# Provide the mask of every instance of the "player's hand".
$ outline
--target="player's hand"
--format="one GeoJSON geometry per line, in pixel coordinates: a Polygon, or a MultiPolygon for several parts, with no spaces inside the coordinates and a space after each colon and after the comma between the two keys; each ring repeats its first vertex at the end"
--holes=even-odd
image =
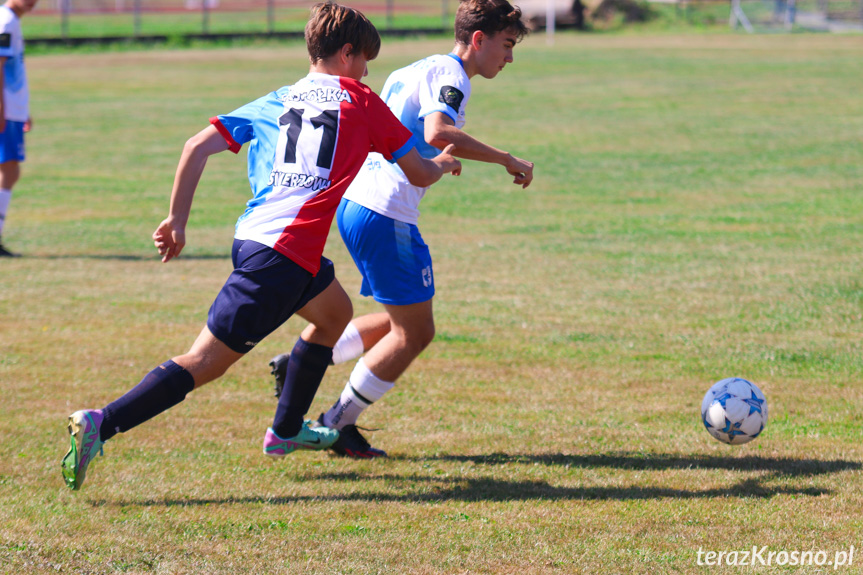
{"type": "Polygon", "coordinates": [[[23,126],[23,132],[26,133],[30,132],[32,130],[33,124],[32,118],[28,117],[23,126]]]}
{"type": "Polygon", "coordinates": [[[451,155],[455,147],[453,144],[448,144],[444,149],[434,160],[438,163],[444,173],[450,173],[453,175],[457,176],[461,174],[462,166],[461,162],[451,155]]]}
{"type": "Polygon", "coordinates": [[[532,181],[533,177],[533,173],[534,163],[515,157],[510,155],[509,160],[505,166],[508,173],[514,176],[513,184],[520,185],[524,188],[528,187],[532,181]]]}
{"type": "Polygon", "coordinates": [[[173,258],[179,256],[185,245],[185,229],[176,225],[170,217],[163,221],[152,235],[156,249],[162,257],[162,263],[167,262],[173,258]]]}

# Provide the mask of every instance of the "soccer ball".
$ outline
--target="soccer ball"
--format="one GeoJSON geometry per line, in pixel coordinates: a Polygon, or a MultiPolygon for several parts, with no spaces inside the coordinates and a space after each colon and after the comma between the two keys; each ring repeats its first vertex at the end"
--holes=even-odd
{"type": "Polygon", "coordinates": [[[747,380],[739,378],[728,378],[717,382],[708,391],[703,400],[701,408],[702,420],[707,430],[713,437],[722,442],[735,445],[749,442],[758,436],[766,426],[768,418],[768,408],[766,398],[759,388],[747,380]]]}

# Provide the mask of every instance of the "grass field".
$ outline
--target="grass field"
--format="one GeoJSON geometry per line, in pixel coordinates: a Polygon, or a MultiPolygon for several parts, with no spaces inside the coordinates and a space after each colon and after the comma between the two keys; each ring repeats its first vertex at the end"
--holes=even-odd
{"type": "MultiPolygon", "coordinates": [[[[303,46],[36,56],[29,59],[35,126],[28,140],[28,159],[7,220],[4,243],[26,257],[0,262],[0,386],[8,403],[0,422],[0,573],[543,573],[860,572],[863,564],[863,394],[861,390],[863,318],[863,197],[863,44],[858,36],[559,35],[551,48],[540,34],[518,46],[515,63],[493,81],[476,80],[467,129],[537,164],[535,183],[523,192],[497,167],[467,164],[463,176],[442,181],[424,200],[421,228],[436,260],[438,337],[388,396],[365,414],[374,443],[392,454],[384,461],[351,461],[309,452],[274,462],[261,454],[261,440],[275,408],[266,362],[291,346],[303,324],[292,320],[228,373],[164,415],[108,442],[79,493],[65,489],[58,464],[68,445],[64,419],[75,409],[102,406],[134,385],[151,367],[187,349],[205,321],[208,306],[230,270],[229,249],[234,222],[248,196],[244,153],[211,158],[192,213],[187,250],[179,261],[160,264],[148,236],[166,213],[172,178],[183,142],[215,114],[226,112],[306,72],[303,46]],[[714,381],[734,374],[753,380],[769,397],[771,420],[764,434],[751,444],[731,448],[710,438],[699,420],[700,398],[714,381]],[[751,550],[753,545],[778,554],[771,566],[700,567],[701,552],[751,550]],[[857,547],[851,566],[777,566],[783,552],[810,551],[829,561],[857,547]]],[[[387,41],[367,83],[379,91],[389,70],[450,46],[447,40],[387,41]]],[[[336,233],[327,250],[349,292],[356,295],[359,279],[336,233]]],[[[313,417],[333,401],[352,366],[331,368],[313,408],[313,417]]],[[[356,297],[356,312],[376,311],[374,303],[356,297]]]]}
{"type": "MultiPolygon", "coordinates": [[[[112,12],[114,4],[96,3],[100,10],[87,11],[87,5],[70,4],[78,9],[64,18],[55,4],[39,4],[37,9],[22,22],[26,36],[29,40],[66,36],[72,38],[114,36],[123,37],[157,35],[177,37],[187,34],[225,34],[279,32],[302,32],[309,15],[310,2],[276,3],[271,15],[266,8],[266,3],[256,2],[245,6],[236,2],[202,13],[199,1],[196,9],[183,9],[184,2],[175,2],[172,10],[170,6],[153,7],[151,3],[145,3],[149,8],[136,16],[128,3],[129,11],[112,12]]],[[[451,28],[457,1],[448,0],[446,7],[440,0],[401,0],[388,11],[387,2],[371,1],[347,4],[361,9],[381,31],[390,28],[441,28],[447,21],[446,28],[451,28]]]]}

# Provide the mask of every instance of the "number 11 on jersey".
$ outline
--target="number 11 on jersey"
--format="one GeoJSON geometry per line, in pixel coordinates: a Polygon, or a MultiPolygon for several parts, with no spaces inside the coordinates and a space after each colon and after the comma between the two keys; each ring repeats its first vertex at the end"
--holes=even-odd
{"type": "MultiPolygon", "coordinates": [[[[315,163],[317,167],[328,170],[332,167],[338,128],[339,110],[323,110],[322,113],[308,121],[313,133],[322,130],[318,151],[315,163]]],[[[286,136],[279,139],[280,145],[284,144],[284,154],[277,153],[277,158],[282,158],[285,164],[297,164],[297,146],[306,122],[303,121],[304,109],[292,108],[279,117],[280,129],[286,136]]]]}

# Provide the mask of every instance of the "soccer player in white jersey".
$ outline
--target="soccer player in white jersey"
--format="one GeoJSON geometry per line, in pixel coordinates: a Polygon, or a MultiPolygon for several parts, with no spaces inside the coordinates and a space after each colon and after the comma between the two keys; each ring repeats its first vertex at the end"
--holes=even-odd
{"type": "Polygon", "coordinates": [[[263,452],[277,458],[299,449],[324,449],[336,439],[338,432],[325,428],[312,429],[303,420],[332,356],[332,348],[353,314],[350,300],[335,277],[332,263],[321,254],[339,201],[372,150],[393,161],[418,185],[431,185],[447,172],[460,173],[460,162],[445,152],[429,160],[418,154],[411,134],[361,80],[367,73],[367,61],[376,58],[381,44],[377,30],[359,11],[329,2],[315,6],[305,31],[311,64],[309,75],[292,85],[283,87],[228,114],[212,118],[209,126],[187,141],[176,172],[169,213],[152,236],[164,263],[179,255],[185,246],[185,231],[195,190],[209,156],[229,149],[236,153],[248,142],[249,179],[253,196],[237,223],[232,254],[234,269],[210,309],[207,323],[189,351],[153,369],[136,387],[101,409],[78,410],[69,417],[70,448],[61,463],[64,480],[73,491],[81,488],[88,466],[105,441],[144,422],[184,400],[187,393],[215,379],[295,313],[310,322],[291,352],[291,368],[271,426],[264,435],[263,452]]]}
{"type": "MultiPolygon", "coordinates": [[[[341,432],[331,449],[344,456],[359,458],[386,456],[384,451],[372,447],[355,426],[361,412],[395,386],[395,381],[433,339],[435,330],[432,309],[434,278],[429,250],[418,231],[419,204],[428,188],[412,184],[400,168],[389,163],[379,154],[373,152],[340,204],[337,221],[344,240],[363,277],[361,295],[371,296],[385,307],[385,313],[359,317],[351,323],[336,348],[336,361],[357,357],[367,348],[367,354],[359,360],[338,400],[317,422],[341,432]]],[[[461,0],[455,19],[455,46],[450,54],[431,56],[391,73],[381,93],[388,106],[419,141],[418,150],[426,157],[432,157],[447,145],[455,145],[454,156],[502,165],[518,185],[527,187],[533,179],[533,164],[480,141],[463,131],[473,77],[494,78],[513,58],[513,49],[527,31],[519,10],[505,0],[461,0]]],[[[292,358],[284,353],[271,361],[277,390],[286,370],[291,369],[292,358]]]]}
{"type": "Polygon", "coordinates": [[[3,246],[2,235],[6,216],[12,196],[12,190],[20,176],[20,164],[25,158],[24,133],[30,130],[31,122],[29,111],[29,92],[24,59],[24,42],[20,20],[22,16],[33,9],[38,0],[8,0],[0,9],[0,65],[3,71],[0,75],[0,158],[0,257],[11,257],[15,255],[3,246]]]}

